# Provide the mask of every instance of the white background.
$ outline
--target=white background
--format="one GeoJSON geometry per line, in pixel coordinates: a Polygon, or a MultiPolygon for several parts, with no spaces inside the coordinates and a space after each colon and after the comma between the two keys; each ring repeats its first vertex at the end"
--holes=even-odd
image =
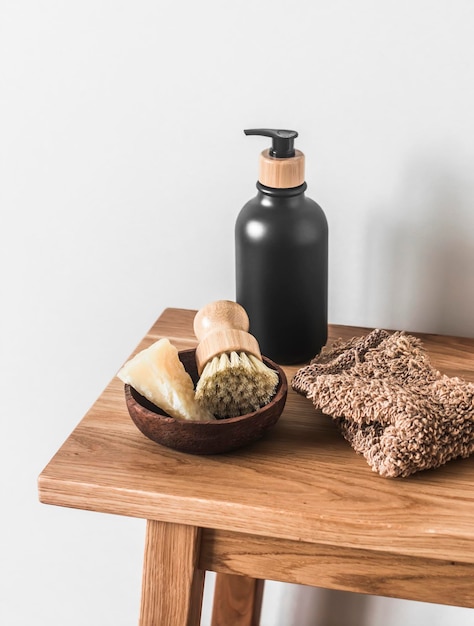
{"type": "MultiPolygon", "coordinates": [[[[0,244],[1,298],[0,316],[1,446],[0,619],[2,626],[126,626],[137,623],[144,530],[142,521],[39,505],[37,501],[36,477],[165,306],[197,308],[214,299],[234,298],[233,226],[241,206],[255,194],[259,151],[267,147],[267,139],[245,137],[242,129],[259,126],[294,128],[301,133],[296,146],[306,153],[308,194],[324,207],[330,226],[330,322],[474,336],[474,5],[471,0],[242,0],[238,2],[175,0],[0,0],[0,244]]],[[[399,626],[474,625],[474,611],[323,591],[268,583],[261,626],[399,626]]],[[[209,621],[209,585],[202,624],[209,621]]]]}

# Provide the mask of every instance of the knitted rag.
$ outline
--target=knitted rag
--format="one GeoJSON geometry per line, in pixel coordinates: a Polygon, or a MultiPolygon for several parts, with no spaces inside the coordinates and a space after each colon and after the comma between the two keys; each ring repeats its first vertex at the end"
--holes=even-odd
{"type": "Polygon", "coordinates": [[[468,457],[474,450],[474,384],[458,378],[443,375],[432,366],[427,353],[419,339],[402,332],[391,333],[378,329],[361,338],[354,338],[346,342],[339,340],[330,349],[325,348],[310,364],[299,369],[292,381],[292,388],[312,400],[316,408],[333,417],[342,433],[356,451],[363,455],[373,470],[385,477],[405,477],[420,470],[438,467],[457,457],[468,457]]]}

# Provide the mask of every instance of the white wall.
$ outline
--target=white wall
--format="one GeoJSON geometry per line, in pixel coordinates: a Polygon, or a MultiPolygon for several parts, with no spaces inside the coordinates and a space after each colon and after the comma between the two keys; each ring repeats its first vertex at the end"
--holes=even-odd
{"type": "MultiPolygon", "coordinates": [[[[298,147],[306,153],[309,194],[324,207],[330,224],[330,322],[474,336],[474,41],[474,4],[469,0],[294,0],[186,1],[172,0],[81,0],[3,0],[0,7],[0,260],[2,298],[0,312],[1,449],[0,624],[7,626],[128,626],[137,622],[144,522],[38,505],[36,476],[165,306],[197,308],[213,299],[234,297],[233,226],[241,205],[255,193],[258,155],[267,142],[243,136],[243,128],[257,126],[290,127],[300,131],[298,147]]],[[[474,611],[340,594],[272,583],[267,586],[262,626],[343,625],[348,626],[474,624],[474,611]]]]}

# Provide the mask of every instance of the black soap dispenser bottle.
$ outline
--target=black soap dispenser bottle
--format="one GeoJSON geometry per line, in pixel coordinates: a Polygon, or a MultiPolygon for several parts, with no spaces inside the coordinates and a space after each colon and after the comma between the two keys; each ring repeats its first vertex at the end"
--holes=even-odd
{"type": "Polygon", "coordinates": [[[319,353],[327,340],[328,242],[328,227],[325,215],[320,206],[305,195],[304,153],[294,149],[294,140],[298,135],[297,131],[272,129],[252,129],[244,131],[246,135],[260,135],[272,138],[272,147],[261,152],[257,195],[245,204],[238,216],[235,229],[236,279],[236,301],[244,307],[249,317],[251,334],[257,338],[262,354],[281,364],[303,364],[319,353]]]}

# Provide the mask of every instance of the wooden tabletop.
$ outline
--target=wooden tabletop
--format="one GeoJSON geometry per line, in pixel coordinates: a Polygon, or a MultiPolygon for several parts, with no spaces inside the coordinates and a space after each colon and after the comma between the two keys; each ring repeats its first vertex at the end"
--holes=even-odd
{"type": "MultiPolygon", "coordinates": [[[[455,460],[438,469],[419,473],[404,479],[385,479],[373,472],[362,457],[356,454],[338,432],[331,419],[315,411],[310,401],[290,390],[284,412],[278,423],[258,442],[236,452],[214,456],[194,456],[173,451],[148,440],[133,424],[126,409],[123,386],[119,378],[114,378],[38,478],[40,499],[44,503],[249,534],[333,547],[371,551],[402,559],[409,557],[444,560],[456,564],[474,564],[474,459],[455,460]]],[[[474,340],[432,335],[420,335],[430,354],[433,364],[448,375],[458,375],[474,382],[474,340]]],[[[168,337],[180,350],[197,345],[192,330],[194,311],[169,308],[165,310],[134,352],[143,349],[161,337],[168,337]]],[[[342,326],[330,326],[329,340],[363,335],[370,329],[342,326]]],[[[298,368],[285,367],[289,382],[298,368]]]]}

